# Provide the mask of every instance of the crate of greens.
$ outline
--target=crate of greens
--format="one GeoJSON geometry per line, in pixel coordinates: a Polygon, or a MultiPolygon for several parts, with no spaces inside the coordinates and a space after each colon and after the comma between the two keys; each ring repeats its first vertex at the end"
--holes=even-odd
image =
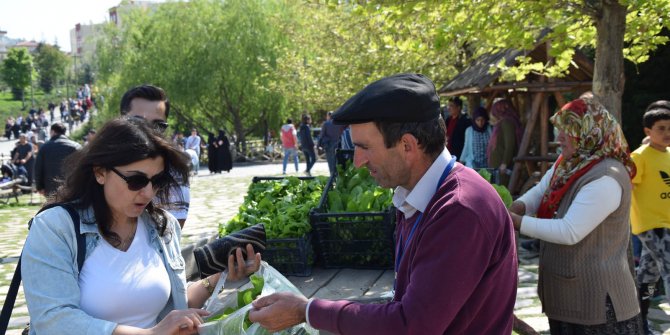
{"type": "Polygon", "coordinates": [[[318,177],[254,177],[238,213],[229,222],[220,224],[218,235],[222,236],[240,230],[258,223],[264,224],[267,236],[267,246],[262,255],[263,259],[285,275],[310,276],[314,258],[311,243],[311,233],[312,229],[309,219],[310,210],[317,206],[328,178],[320,176],[318,177]]]}
{"type": "Polygon", "coordinates": [[[345,267],[375,269],[387,269],[393,267],[394,244],[393,235],[395,227],[395,210],[392,206],[392,190],[379,187],[371,176],[366,168],[355,168],[350,160],[343,165],[338,165],[338,174],[330,179],[318,205],[310,214],[310,220],[314,230],[314,244],[318,257],[326,268],[340,268],[345,267]]]}

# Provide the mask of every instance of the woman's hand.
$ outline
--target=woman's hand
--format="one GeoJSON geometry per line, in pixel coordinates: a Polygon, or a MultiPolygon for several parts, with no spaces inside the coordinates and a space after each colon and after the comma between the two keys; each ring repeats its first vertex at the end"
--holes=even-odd
{"type": "Polygon", "coordinates": [[[228,261],[228,271],[227,280],[236,281],[244,278],[257,271],[260,267],[261,256],[260,253],[255,253],[251,244],[247,244],[246,247],[247,260],[245,261],[243,257],[242,250],[239,248],[236,249],[235,256],[230,255],[228,261]]]}
{"type": "Polygon", "coordinates": [[[185,310],[174,310],[168,313],[166,317],[150,330],[151,334],[162,335],[185,335],[198,334],[198,326],[204,322],[202,317],[211,314],[205,310],[192,308],[185,310]]]}

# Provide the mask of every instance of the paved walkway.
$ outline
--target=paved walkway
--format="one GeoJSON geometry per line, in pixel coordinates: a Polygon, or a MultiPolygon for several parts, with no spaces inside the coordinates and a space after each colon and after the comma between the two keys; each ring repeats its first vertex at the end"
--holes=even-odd
{"type": "MultiPolygon", "coordinates": [[[[254,165],[238,165],[229,173],[211,175],[203,169],[198,175],[192,179],[192,199],[190,212],[183,234],[183,244],[196,241],[203,237],[208,237],[217,231],[218,224],[227,221],[237,212],[253,176],[281,175],[281,163],[254,165]]],[[[0,206],[0,293],[0,301],[4,301],[8,286],[14,271],[16,258],[20,253],[27,231],[26,222],[37,210],[39,206],[0,206]]],[[[369,286],[384,290],[383,284],[392,276],[382,271],[344,269],[316,271],[313,277],[289,277],[307,296],[347,297],[352,288],[348,283],[341,284],[336,278],[362,278],[369,282],[369,286]]],[[[542,333],[548,335],[548,326],[546,318],[542,313],[540,304],[536,294],[537,274],[537,258],[527,258],[527,254],[520,250],[519,286],[515,311],[516,315],[542,333]]],[[[6,334],[20,334],[21,330],[29,319],[22,289],[10,323],[12,329],[6,334]]],[[[666,330],[665,334],[670,334],[670,307],[666,302],[652,309],[650,316],[654,321],[657,330],[666,330]]],[[[321,160],[315,165],[314,174],[327,175],[327,164],[321,160]]]]}

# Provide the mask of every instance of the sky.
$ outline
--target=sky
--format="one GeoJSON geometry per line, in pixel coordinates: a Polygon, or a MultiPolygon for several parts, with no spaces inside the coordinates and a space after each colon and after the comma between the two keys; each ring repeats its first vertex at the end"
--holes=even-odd
{"type": "Polygon", "coordinates": [[[70,30],[74,28],[77,23],[87,24],[94,23],[102,23],[109,19],[108,9],[118,5],[122,0],[0,0],[0,30],[7,32],[6,36],[13,39],[19,39],[42,41],[53,44],[56,39],[61,50],[70,52],[70,30]]]}

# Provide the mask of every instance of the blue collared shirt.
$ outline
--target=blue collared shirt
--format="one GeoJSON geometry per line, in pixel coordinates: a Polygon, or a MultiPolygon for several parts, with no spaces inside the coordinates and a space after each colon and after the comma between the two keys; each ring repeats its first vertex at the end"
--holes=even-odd
{"type": "MultiPolygon", "coordinates": [[[[24,290],[31,320],[30,334],[112,334],[117,325],[113,322],[94,318],[79,309],[80,297],[80,290],[78,282],[79,272],[77,261],[77,243],[71,218],[65,209],[57,206],[35,216],[24,247],[21,268],[24,290]]],[[[187,308],[185,268],[180,246],[181,230],[175,218],[166,214],[168,218],[168,227],[163,237],[159,236],[154,225],[144,225],[150,237],[150,245],[160,254],[169,276],[171,288],[171,297],[159,316],[157,322],[166,316],[171,310],[187,308]]],[[[98,230],[92,208],[78,211],[81,219],[80,230],[86,239],[86,256],[90,255],[99,244],[102,237],[98,230]]],[[[146,211],[140,215],[145,222],[153,222],[146,211]]]]}

